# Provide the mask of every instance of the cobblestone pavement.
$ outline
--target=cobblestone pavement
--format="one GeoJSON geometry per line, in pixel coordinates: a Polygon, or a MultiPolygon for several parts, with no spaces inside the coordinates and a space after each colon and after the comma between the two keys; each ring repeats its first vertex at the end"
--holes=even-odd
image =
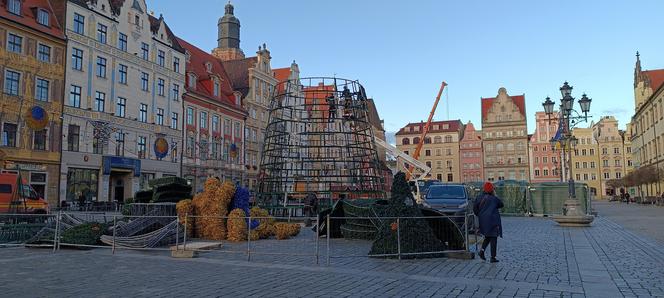
{"type": "Polygon", "coordinates": [[[246,243],[226,244],[222,250],[202,254],[196,259],[172,259],[164,252],[148,252],[118,251],[113,256],[108,248],[85,251],[63,249],[55,253],[45,249],[0,248],[0,293],[7,297],[62,297],[85,296],[105,297],[134,296],[173,296],[340,297],[350,296],[377,297],[405,296],[414,297],[632,297],[664,296],[664,251],[655,243],[633,233],[605,217],[598,218],[591,228],[560,228],[547,218],[503,218],[505,238],[498,241],[500,263],[490,264],[478,260],[435,259],[403,260],[348,257],[365,253],[371,245],[367,241],[331,240],[331,266],[325,266],[327,248],[325,238],[319,242],[320,265],[315,264],[316,241],[308,228],[295,239],[285,241],[265,240],[253,243],[251,261],[247,262],[246,243]],[[302,256],[257,254],[277,251],[297,253],[302,256]]]}
{"type": "Polygon", "coordinates": [[[657,241],[661,244],[664,244],[664,206],[644,205],[631,203],[627,204],[618,202],[594,201],[593,208],[598,212],[600,216],[606,217],[632,231],[647,238],[651,238],[657,241]]]}

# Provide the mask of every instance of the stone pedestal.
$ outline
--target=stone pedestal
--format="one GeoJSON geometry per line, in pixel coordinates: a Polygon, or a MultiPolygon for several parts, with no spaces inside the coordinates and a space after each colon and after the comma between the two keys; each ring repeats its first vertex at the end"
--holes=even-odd
{"type": "Polygon", "coordinates": [[[590,226],[595,217],[585,214],[580,210],[580,202],[576,199],[571,198],[565,201],[564,206],[563,215],[555,216],[553,218],[560,226],[575,227],[585,227],[590,226]]]}

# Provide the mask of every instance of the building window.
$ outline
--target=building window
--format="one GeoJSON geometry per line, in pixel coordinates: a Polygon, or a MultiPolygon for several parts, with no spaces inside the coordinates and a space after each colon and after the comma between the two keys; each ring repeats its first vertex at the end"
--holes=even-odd
{"type": "Polygon", "coordinates": [[[121,97],[119,97],[117,98],[116,107],[115,116],[122,117],[124,118],[126,113],[126,99],[121,97]]]}
{"type": "Polygon", "coordinates": [[[202,129],[207,129],[207,112],[200,112],[199,127],[202,129]]]}
{"type": "Polygon", "coordinates": [[[189,87],[195,90],[196,88],[196,76],[193,74],[189,74],[188,79],[188,83],[189,87]]]}
{"type": "Polygon", "coordinates": [[[608,167],[609,165],[609,161],[607,160],[603,160],[603,165],[604,167],[608,167]]]}
{"type": "Polygon", "coordinates": [[[187,107],[186,114],[186,124],[189,125],[194,125],[193,114],[193,108],[189,107],[187,107]]]}
{"type": "Polygon", "coordinates": [[[614,150],[614,154],[620,154],[620,149],[617,147],[615,147],[614,150]]]}
{"type": "Polygon", "coordinates": [[[97,71],[96,75],[101,78],[106,78],[106,73],[107,59],[102,57],[97,57],[97,71]]]}
{"type": "Polygon", "coordinates": [[[451,143],[452,141],[452,136],[448,135],[446,137],[445,135],[444,142],[447,143],[451,143]]]}
{"type": "Polygon", "coordinates": [[[71,85],[70,88],[69,102],[69,106],[80,108],[81,98],[81,86],[71,85]]]}
{"type": "Polygon", "coordinates": [[[614,163],[616,167],[620,167],[621,165],[621,164],[620,160],[615,160],[614,163]]]}
{"type": "Polygon", "coordinates": [[[158,108],[157,111],[156,124],[159,125],[163,125],[164,123],[164,112],[163,108],[158,108]]]}
{"type": "Polygon", "coordinates": [[[178,113],[172,112],[171,124],[171,128],[173,129],[177,129],[178,127],[178,113]]]}
{"type": "Polygon", "coordinates": [[[148,88],[149,74],[142,72],[141,75],[141,87],[143,91],[147,91],[149,90],[148,88]]]}
{"type": "Polygon", "coordinates": [[[127,52],[127,35],[123,33],[119,33],[118,46],[118,48],[122,51],[127,52]]]}
{"type": "Polygon", "coordinates": [[[123,84],[127,84],[127,78],[128,68],[126,65],[120,64],[119,67],[119,83],[123,84]]]}
{"type": "Polygon", "coordinates": [[[618,179],[622,178],[621,177],[621,172],[616,172],[615,174],[615,178],[618,179]]]}
{"type": "Polygon", "coordinates": [[[100,132],[100,131],[96,129],[94,129],[93,132],[93,153],[96,154],[103,154],[103,145],[104,145],[100,137],[99,138],[100,132]]]}
{"type": "Polygon", "coordinates": [[[142,54],[142,58],[145,60],[149,60],[149,45],[145,43],[142,43],[141,48],[142,54]]]}
{"type": "Polygon", "coordinates": [[[49,26],[49,15],[47,11],[43,9],[39,9],[37,15],[37,22],[42,25],[47,26],[49,26]]]}
{"type": "Polygon", "coordinates": [[[229,119],[224,119],[224,134],[230,137],[231,135],[232,128],[231,127],[231,120],[229,119]]]}
{"type": "Polygon", "coordinates": [[[452,182],[453,180],[453,175],[452,173],[448,173],[447,176],[447,180],[448,182],[452,182]]]}
{"type": "Polygon", "coordinates": [[[549,170],[548,169],[544,169],[543,171],[543,175],[546,176],[550,175],[549,174],[549,170]]]}
{"type": "Polygon", "coordinates": [[[68,151],[77,152],[79,151],[80,128],[80,126],[71,124],[70,124],[68,127],[68,133],[67,137],[68,147],[68,151]]]}
{"type": "Polygon", "coordinates": [[[48,101],[49,97],[48,95],[49,93],[49,88],[50,82],[44,79],[38,78],[37,77],[36,82],[35,99],[41,101],[48,101]]]}
{"type": "Polygon", "coordinates": [[[165,52],[161,50],[158,50],[158,53],[157,62],[160,66],[164,67],[165,63],[165,52]]]}
{"type": "Polygon", "coordinates": [[[44,129],[40,130],[37,130],[33,132],[33,150],[42,150],[42,151],[46,150],[47,133],[48,132],[44,129]]]}
{"type": "Polygon", "coordinates": [[[165,85],[165,81],[163,79],[159,78],[158,81],[158,95],[160,96],[164,96],[165,85]]]}
{"type": "Polygon", "coordinates": [[[172,95],[172,99],[176,101],[179,101],[180,94],[179,93],[179,85],[177,84],[173,84],[172,95]]]}
{"type": "Polygon", "coordinates": [[[235,122],[234,125],[234,137],[237,138],[241,138],[241,124],[239,122],[235,122]]]}
{"type": "Polygon", "coordinates": [[[50,63],[51,59],[51,47],[47,46],[48,45],[39,44],[38,49],[38,59],[43,62],[50,63]]]}
{"type": "Polygon", "coordinates": [[[217,132],[219,131],[219,116],[215,115],[213,115],[212,120],[212,131],[217,132]]]}
{"type": "Polygon", "coordinates": [[[18,53],[22,53],[22,37],[11,33],[9,33],[8,40],[7,50],[11,52],[18,53]]]}
{"type": "Polygon", "coordinates": [[[6,70],[5,72],[4,89],[4,93],[11,95],[18,96],[19,94],[19,90],[20,80],[21,74],[17,72],[9,70],[6,70]]]}
{"type": "Polygon", "coordinates": [[[147,122],[147,111],[148,107],[147,104],[140,104],[139,112],[139,116],[138,121],[141,122],[147,122]]]}
{"type": "Polygon", "coordinates": [[[97,91],[96,90],[95,99],[95,111],[104,112],[105,110],[105,93],[97,91]]]}
{"type": "Polygon", "coordinates": [[[540,176],[540,170],[539,169],[535,169],[534,172],[535,176],[538,177],[540,176]]]}
{"type": "Polygon", "coordinates": [[[84,197],[86,201],[91,201],[97,196],[99,169],[85,169],[69,168],[67,175],[67,200],[71,202],[79,200],[79,197],[84,197]]]}
{"type": "Polygon", "coordinates": [[[115,155],[118,156],[124,156],[124,150],[125,136],[124,132],[120,131],[115,133],[115,155]]]}
{"type": "Polygon", "coordinates": [[[425,150],[425,156],[431,156],[431,151],[429,150],[425,150]]]}
{"type": "Polygon", "coordinates": [[[72,68],[76,70],[82,71],[83,53],[83,51],[79,49],[75,48],[72,48],[72,68]]]}
{"type": "Polygon", "coordinates": [[[21,0],[9,0],[8,3],[8,11],[13,14],[17,15],[21,15],[21,0]]]}
{"type": "Polygon", "coordinates": [[[107,40],[107,26],[104,25],[100,23],[98,23],[97,26],[97,41],[101,43],[106,44],[107,40]]]}
{"type": "Polygon", "coordinates": [[[85,17],[79,14],[75,13],[74,18],[74,32],[82,35],[84,34],[85,24],[85,17]]]}
{"type": "Polygon", "coordinates": [[[608,149],[606,148],[602,148],[602,154],[608,154],[608,149]]]}
{"type": "Polygon", "coordinates": [[[218,97],[220,92],[220,85],[219,81],[215,79],[214,82],[213,93],[215,97],[218,97]]]}
{"type": "Polygon", "coordinates": [[[402,145],[409,145],[410,143],[410,139],[408,138],[403,138],[402,141],[402,145]]]}
{"type": "Polygon", "coordinates": [[[595,153],[594,149],[589,149],[589,155],[593,156],[595,153]]]}
{"type": "Polygon", "coordinates": [[[576,174],[576,180],[581,180],[581,175],[580,174],[576,174]]]}
{"type": "Polygon", "coordinates": [[[173,64],[173,68],[174,72],[175,72],[179,73],[180,69],[180,59],[176,57],[174,57],[173,64]]]}
{"type": "Polygon", "coordinates": [[[604,179],[609,179],[610,177],[610,173],[606,172],[602,174],[604,174],[604,179]]]}
{"type": "Polygon", "coordinates": [[[137,146],[138,158],[142,159],[146,158],[146,137],[142,136],[139,136],[137,146]]]}
{"type": "Polygon", "coordinates": [[[452,155],[451,149],[449,148],[447,148],[446,151],[446,155],[448,156],[452,155]]]}
{"type": "Polygon", "coordinates": [[[8,123],[4,123],[3,125],[2,136],[2,146],[12,147],[16,147],[17,143],[16,141],[17,139],[17,124],[8,123]]]}

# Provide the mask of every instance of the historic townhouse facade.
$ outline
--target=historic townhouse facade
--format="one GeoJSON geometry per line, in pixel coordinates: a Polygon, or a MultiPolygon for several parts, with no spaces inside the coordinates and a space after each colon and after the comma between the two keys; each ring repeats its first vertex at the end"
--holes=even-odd
{"type": "Polygon", "coordinates": [[[460,154],[461,174],[462,182],[479,182],[484,181],[483,165],[482,142],[481,131],[475,129],[474,125],[469,121],[465,126],[462,139],[459,144],[460,148],[460,154]]]}
{"type": "Polygon", "coordinates": [[[53,207],[58,205],[61,142],[59,136],[62,132],[62,123],[61,119],[65,73],[65,61],[66,43],[62,25],[56,17],[52,4],[58,1],[40,0],[7,0],[0,2],[0,78],[4,90],[0,94],[0,168],[4,172],[20,172],[23,178],[33,187],[40,197],[45,198],[53,207]]]}
{"type": "Polygon", "coordinates": [[[277,80],[273,75],[270,52],[264,44],[260,46],[254,57],[245,58],[244,54],[240,47],[240,22],[234,15],[234,8],[229,2],[225,7],[225,14],[218,22],[218,47],[213,50],[212,54],[221,60],[230,78],[231,84],[234,90],[240,92],[242,99],[242,107],[249,113],[245,123],[248,133],[245,137],[245,165],[247,169],[247,176],[242,183],[255,191],[259,172],[260,156],[264,141],[265,131],[268,121],[270,100],[272,92],[277,84],[277,80]]]}
{"type": "Polygon", "coordinates": [[[180,176],[183,120],[182,102],[185,80],[185,58],[184,51],[162,17],[157,18],[149,14],[144,0],[111,1],[107,0],[70,0],[61,2],[59,9],[68,38],[66,96],[64,111],[64,125],[60,196],[62,200],[74,200],[82,195],[91,201],[121,201],[133,196],[136,191],[146,187],[150,179],[166,176],[180,176]]]}
{"type": "MultiPolygon", "coordinates": [[[[624,145],[622,136],[618,126],[617,120],[612,116],[605,116],[592,126],[594,138],[598,142],[600,162],[599,167],[601,178],[602,176],[600,197],[605,197],[615,195],[620,191],[607,185],[607,181],[611,179],[621,179],[625,173],[624,158],[623,153],[624,145]]],[[[578,164],[574,163],[575,169],[578,164]]]]}
{"type": "MultiPolygon", "coordinates": [[[[578,142],[571,159],[572,175],[576,182],[587,184],[592,195],[598,198],[602,198],[602,185],[605,185],[607,179],[602,176],[601,171],[602,156],[596,139],[593,133],[593,127],[583,128],[577,128],[572,129],[572,135],[576,137],[578,142]]],[[[565,169],[563,172],[565,182],[569,175],[565,169]]],[[[567,169],[566,165],[564,168],[567,169]]]]}
{"type": "Polygon", "coordinates": [[[528,147],[528,140],[525,101],[525,95],[509,96],[505,88],[499,88],[496,98],[481,98],[482,116],[482,126],[484,158],[484,178],[490,181],[507,180],[529,180],[528,147]]]}
{"type": "Polygon", "coordinates": [[[247,113],[241,106],[240,94],[233,91],[228,76],[221,63],[218,59],[181,39],[177,39],[186,51],[186,65],[187,79],[184,97],[184,149],[182,159],[182,176],[190,182],[194,192],[202,191],[205,181],[209,177],[217,177],[223,180],[230,180],[241,183],[245,177],[244,159],[244,130],[243,126],[247,113]]]}
{"type": "Polygon", "coordinates": [[[555,136],[558,129],[558,122],[557,117],[550,118],[545,112],[536,112],[535,117],[535,131],[530,140],[529,145],[530,181],[534,183],[537,182],[552,182],[561,181],[561,171],[562,167],[560,163],[560,159],[561,155],[559,150],[552,150],[551,144],[550,140],[555,136]]]}
{"type": "MultiPolygon", "coordinates": [[[[650,165],[655,165],[660,168],[664,168],[662,164],[664,155],[664,86],[664,69],[646,70],[642,70],[640,57],[637,51],[636,62],[634,72],[634,90],[635,112],[631,120],[631,127],[632,135],[631,142],[633,162],[635,167],[642,167],[650,165]]],[[[650,195],[654,195],[663,190],[662,182],[644,187],[643,190],[650,195]]]]}
{"type": "Polygon", "coordinates": [[[424,142],[420,155],[418,159],[431,168],[430,176],[435,179],[445,182],[461,182],[460,156],[459,147],[460,141],[463,137],[464,127],[460,120],[452,120],[448,121],[435,121],[431,123],[428,134],[424,140],[419,140],[425,125],[423,122],[417,123],[410,123],[399,130],[396,134],[396,139],[397,149],[409,155],[413,155],[419,142],[424,142]]]}

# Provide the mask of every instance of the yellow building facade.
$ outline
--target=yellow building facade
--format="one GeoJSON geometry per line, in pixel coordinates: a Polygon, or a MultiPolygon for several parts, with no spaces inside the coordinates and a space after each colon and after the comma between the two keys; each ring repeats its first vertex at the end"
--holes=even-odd
{"type": "Polygon", "coordinates": [[[396,134],[396,139],[397,149],[412,156],[416,149],[417,145],[420,141],[424,142],[420,155],[418,159],[431,168],[430,177],[445,182],[461,182],[460,166],[459,142],[463,137],[464,126],[460,120],[453,120],[451,121],[440,121],[432,122],[428,134],[424,140],[419,140],[424,128],[425,123],[410,123],[399,130],[396,134]]]}
{"type": "Polygon", "coordinates": [[[576,128],[571,132],[578,140],[577,146],[573,153],[571,161],[572,165],[572,174],[575,181],[587,184],[592,195],[597,198],[601,197],[601,193],[603,177],[600,174],[600,162],[601,164],[600,154],[598,154],[598,144],[593,135],[593,128],[576,128]]]}
{"type": "Polygon", "coordinates": [[[52,207],[57,205],[59,190],[59,178],[62,126],[61,116],[62,112],[66,43],[62,30],[48,1],[44,1],[40,7],[28,7],[25,3],[19,2],[14,6],[4,5],[0,7],[0,78],[4,90],[0,94],[0,157],[2,172],[20,173],[25,181],[32,186],[39,196],[47,200],[52,207]]]}
{"type": "Polygon", "coordinates": [[[606,185],[607,181],[613,179],[620,179],[625,175],[624,154],[624,149],[623,138],[619,129],[617,120],[612,116],[605,116],[592,126],[594,136],[599,148],[599,159],[600,161],[599,168],[601,176],[601,198],[607,198],[611,196],[619,194],[619,190],[606,185]]]}

